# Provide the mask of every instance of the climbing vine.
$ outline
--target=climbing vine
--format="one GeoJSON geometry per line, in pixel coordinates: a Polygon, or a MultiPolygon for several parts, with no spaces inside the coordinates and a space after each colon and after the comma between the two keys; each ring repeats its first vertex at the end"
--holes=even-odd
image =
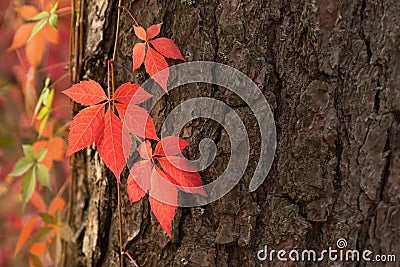
{"type": "Polygon", "coordinates": [[[120,0],[118,7],[117,26],[113,56],[107,62],[108,84],[104,89],[98,81],[90,80],[77,81],[79,74],[78,64],[82,59],[77,46],[82,46],[77,39],[82,39],[82,30],[77,29],[74,24],[80,23],[83,5],[81,0],[79,9],[72,0],[72,9],[56,0],[40,5],[41,9],[33,5],[25,5],[15,10],[25,22],[16,31],[9,52],[23,48],[33,75],[40,64],[48,43],[57,43],[59,32],[58,17],[72,12],[72,24],[70,56],[74,65],[70,65],[70,78],[74,84],[61,92],[72,100],[84,107],[73,118],[69,126],[67,150],[61,136],[66,126],[60,126],[55,132],[62,132],[55,136],[53,113],[58,80],[52,83],[49,77],[45,79],[41,93],[36,97],[35,89],[28,86],[29,81],[32,85],[36,82],[27,80],[25,88],[26,110],[30,117],[32,124],[36,127],[38,141],[23,146],[23,156],[16,163],[9,176],[23,179],[21,185],[22,205],[32,204],[39,210],[24,225],[17,243],[14,254],[19,253],[24,244],[29,243],[29,262],[31,266],[40,266],[49,259],[57,266],[61,261],[62,241],[74,242],[74,233],[65,221],[65,212],[66,202],[63,198],[63,193],[69,182],[65,181],[48,205],[42,199],[42,187],[46,187],[52,193],[52,179],[56,179],[51,174],[54,160],[63,160],[64,152],[67,157],[94,144],[103,162],[113,173],[117,181],[119,229],[120,233],[120,252],[136,264],[130,255],[123,248],[120,183],[127,183],[127,194],[131,203],[139,201],[148,193],[151,210],[169,237],[172,237],[171,226],[178,204],[178,191],[207,196],[197,169],[185,158],[178,155],[190,144],[178,136],[168,136],[160,139],[156,132],[152,118],[148,111],[139,105],[154,97],[138,84],[127,81],[118,81],[121,85],[116,89],[114,62],[118,50],[120,17],[123,10],[132,18],[134,33],[141,42],[134,44],[132,50],[132,72],[140,69],[143,65],[146,72],[168,94],[167,84],[169,76],[167,58],[185,61],[179,49],[171,39],[159,36],[163,24],[159,23],[144,29],[120,0]],[[137,153],[140,159],[129,168],[129,175],[126,180],[120,177],[126,165],[133,142],[137,143],[137,153]],[[153,196],[162,195],[168,197],[168,204],[153,196]]]}

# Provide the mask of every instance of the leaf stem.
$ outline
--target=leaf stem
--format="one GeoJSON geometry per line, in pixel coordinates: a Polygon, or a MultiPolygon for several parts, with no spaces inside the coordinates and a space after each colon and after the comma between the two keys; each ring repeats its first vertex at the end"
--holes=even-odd
{"type": "Polygon", "coordinates": [[[72,12],[72,8],[68,6],[69,7],[64,7],[57,10],[56,13],[56,14],[60,16],[60,15],[67,14],[72,12]]]}
{"type": "Polygon", "coordinates": [[[130,16],[135,24],[135,26],[139,27],[140,26],[130,11],[124,6],[120,6],[119,9],[121,9],[121,8],[125,10],[130,16]]]}
{"type": "Polygon", "coordinates": [[[139,267],[137,263],[136,262],[128,252],[124,252],[124,256],[125,255],[129,258],[131,262],[135,267],[139,267]]]}
{"type": "Polygon", "coordinates": [[[110,90],[110,65],[112,64],[111,61],[113,60],[108,60],[107,63],[107,95],[109,99],[111,99],[110,90]]]}
{"type": "Polygon", "coordinates": [[[123,244],[122,227],[122,223],[121,204],[121,197],[120,182],[117,181],[117,186],[118,206],[118,211],[119,229],[119,244],[121,257],[120,260],[120,266],[123,267],[124,267],[124,261],[123,256],[125,252],[123,250],[123,244]]]}
{"type": "MultiPolygon", "coordinates": [[[[108,83],[108,92],[110,100],[113,96],[115,91],[115,80],[114,61],[115,61],[118,48],[119,38],[120,24],[121,12],[122,0],[118,0],[118,7],[116,27],[115,36],[114,47],[113,52],[112,59],[108,61],[108,65],[111,69],[111,85],[112,95],[110,95],[110,86],[108,83]]],[[[117,181],[117,203],[118,214],[119,236],[120,258],[120,267],[124,267],[124,259],[123,254],[124,256],[123,245],[123,238],[122,229],[123,229],[121,209],[121,194],[120,183],[121,182],[117,181]]],[[[108,82],[110,82],[110,78],[108,76],[108,82]]],[[[113,104],[113,109],[115,107],[113,104]]]]}
{"type": "Polygon", "coordinates": [[[54,86],[66,78],[69,77],[69,73],[65,73],[55,81],[53,82],[52,86],[54,86]]]}

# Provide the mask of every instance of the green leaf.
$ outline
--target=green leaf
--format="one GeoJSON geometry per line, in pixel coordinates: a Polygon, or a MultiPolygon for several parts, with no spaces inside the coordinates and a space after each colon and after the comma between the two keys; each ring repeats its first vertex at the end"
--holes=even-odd
{"type": "Polygon", "coordinates": [[[57,27],[58,15],[54,13],[50,15],[49,19],[49,23],[52,27],[56,29],[59,27],[57,27]]]}
{"type": "Polygon", "coordinates": [[[38,21],[49,17],[50,14],[46,11],[42,11],[32,18],[28,19],[31,21],[38,21]]]}
{"type": "Polygon", "coordinates": [[[62,223],[62,224],[58,226],[59,231],[60,229],[61,234],[61,238],[66,241],[69,242],[73,240],[73,232],[69,225],[62,223]]]}
{"type": "Polygon", "coordinates": [[[47,100],[49,93],[49,88],[44,88],[41,94],[41,104],[46,105],[44,104],[48,101],[47,100]]]}
{"type": "Polygon", "coordinates": [[[54,96],[54,90],[53,88],[49,90],[49,94],[47,98],[45,103],[43,104],[46,106],[50,109],[52,105],[52,103],[54,96]]]}
{"type": "Polygon", "coordinates": [[[43,119],[45,115],[47,115],[49,111],[48,107],[44,106],[40,111],[37,117],[38,121],[39,120],[43,119]]]}
{"type": "Polygon", "coordinates": [[[36,267],[43,267],[43,266],[39,257],[38,256],[31,253],[29,253],[29,259],[33,266],[36,267]]]}
{"type": "Polygon", "coordinates": [[[57,1],[54,6],[51,8],[50,13],[53,14],[54,14],[58,7],[59,3],[57,1]]]}
{"type": "Polygon", "coordinates": [[[48,113],[42,121],[41,121],[39,129],[39,135],[40,137],[42,133],[44,129],[44,128],[46,125],[49,118],[50,113],[48,113]]]}
{"type": "Polygon", "coordinates": [[[57,222],[55,218],[50,215],[46,213],[39,213],[39,215],[46,224],[50,224],[52,225],[57,224],[57,222]]]}
{"type": "Polygon", "coordinates": [[[25,158],[20,158],[16,163],[11,173],[10,174],[11,176],[15,176],[16,177],[21,175],[28,171],[33,165],[34,164],[33,160],[32,160],[25,158]]]}
{"type": "Polygon", "coordinates": [[[32,31],[30,36],[27,41],[28,42],[44,27],[47,22],[47,17],[43,18],[37,22],[32,31]]]}
{"type": "Polygon", "coordinates": [[[23,202],[24,207],[26,204],[30,199],[34,191],[36,184],[36,177],[35,173],[32,168],[24,177],[21,184],[21,190],[23,201],[23,202]]]}
{"type": "Polygon", "coordinates": [[[39,162],[43,161],[43,160],[45,157],[47,153],[47,149],[43,148],[38,151],[37,161],[39,162]]]}
{"type": "Polygon", "coordinates": [[[52,232],[54,228],[52,227],[42,227],[38,229],[33,239],[33,243],[40,243],[46,241],[49,237],[50,233],[52,232]]]}
{"type": "Polygon", "coordinates": [[[50,84],[50,80],[51,81],[50,77],[47,77],[45,80],[45,89],[49,89],[48,88],[50,84]]]}
{"type": "Polygon", "coordinates": [[[50,185],[49,172],[45,165],[41,164],[38,164],[34,167],[36,167],[37,174],[37,178],[40,184],[49,188],[50,190],[50,185]]]}
{"type": "Polygon", "coordinates": [[[26,158],[34,160],[35,159],[35,155],[33,147],[30,145],[22,145],[23,152],[26,158]]]}
{"type": "Polygon", "coordinates": [[[52,240],[49,246],[49,254],[51,259],[52,259],[54,266],[58,266],[59,265],[59,261],[61,257],[61,251],[62,247],[61,240],[60,236],[56,234],[52,240]]]}
{"type": "Polygon", "coordinates": [[[49,94],[49,88],[46,87],[48,86],[45,86],[42,91],[36,104],[35,107],[32,118],[32,124],[37,117],[37,115],[42,104],[44,105],[47,101],[47,98],[49,94]]]}

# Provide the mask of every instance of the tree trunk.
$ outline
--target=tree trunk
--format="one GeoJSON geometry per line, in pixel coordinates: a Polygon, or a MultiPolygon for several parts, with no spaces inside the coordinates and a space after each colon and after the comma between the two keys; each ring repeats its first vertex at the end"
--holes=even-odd
{"type": "MultiPolygon", "coordinates": [[[[323,262],[282,262],[257,259],[257,253],[267,245],[269,250],[313,249],[320,252],[329,247],[335,249],[339,238],[347,240],[347,249],[370,250],[375,254],[394,254],[398,263],[348,262],[344,266],[399,266],[400,248],[400,0],[301,0],[209,1],[205,0],[151,1],[122,1],[144,28],[163,21],[161,35],[175,41],[188,61],[214,61],[234,67],[249,76],[260,88],[271,106],[276,122],[278,143],[273,165],[265,182],[254,192],[249,192],[248,186],[258,161],[260,137],[256,120],[248,106],[226,88],[202,84],[185,86],[163,98],[152,113],[158,132],[166,116],[176,105],[190,98],[205,96],[220,100],[234,108],[247,127],[251,147],[249,164],[243,177],[230,193],[205,207],[179,208],[172,226],[173,236],[170,240],[151,212],[147,198],[130,205],[126,191],[127,170],[122,177],[123,250],[130,253],[139,266],[329,266],[335,263],[324,258],[323,262]]],[[[117,202],[117,183],[112,173],[105,168],[95,149],[91,148],[75,155],[72,160],[73,194],[71,224],[77,232],[76,241],[69,249],[68,266],[120,266],[117,202]]],[[[85,0],[81,79],[94,79],[106,86],[107,61],[112,57],[117,13],[117,0],[85,0]]],[[[220,175],[229,161],[229,138],[219,123],[206,119],[196,119],[184,129],[183,137],[191,143],[186,155],[190,160],[199,157],[198,144],[205,137],[215,141],[218,151],[212,166],[201,172],[203,182],[208,183],[220,175]]],[[[144,71],[132,72],[132,48],[136,40],[131,19],[124,10],[121,17],[120,41],[115,64],[117,85],[128,81],[142,83],[147,79],[144,71]]],[[[129,259],[125,257],[126,266],[130,266],[129,259]]]]}

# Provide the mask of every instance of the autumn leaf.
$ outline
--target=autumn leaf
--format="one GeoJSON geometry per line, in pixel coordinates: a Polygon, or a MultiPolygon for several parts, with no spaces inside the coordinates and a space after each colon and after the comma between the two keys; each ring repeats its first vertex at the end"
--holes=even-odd
{"type": "Polygon", "coordinates": [[[98,140],[104,128],[104,116],[105,104],[100,104],[89,107],[82,110],[75,116],[72,122],[70,127],[70,131],[68,137],[69,144],[67,152],[67,157],[74,153],[85,148],[97,140],[98,140]]]}
{"type": "Polygon", "coordinates": [[[153,213],[170,238],[172,238],[171,232],[170,228],[172,223],[177,206],[177,192],[175,188],[169,183],[168,183],[164,173],[156,166],[154,166],[151,178],[151,184],[149,202],[150,200],[150,206],[153,213]],[[165,203],[153,197],[153,196],[157,196],[164,199],[168,199],[168,203],[165,203]]]}
{"type": "Polygon", "coordinates": [[[16,256],[22,247],[26,242],[29,238],[40,220],[40,217],[38,216],[34,216],[22,227],[21,232],[18,239],[17,244],[14,251],[14,257],[16,256]]]}
{"type": "Polygon", "coordinates": [[[151,169],[151,164],[149,160],[140,161],[135,163],[133,167],[131,168],[127,183],[127,191],[129,199],[131,203],[138,201],[145,196],[150,187],[151,169]]]}
{"type": "Polygon", "coordinates": [[[141,40],[146,41],[143,43],[139,43],[135,44],[132,50],[133,67],[133,71],[140,67],[144,61],[146,71],[163,89],[168,94],[167,83],[169,75],[168,64],[164,58],[164,56],[170,58],[184,60],[184,59],[175,43],[171,40],[167,38],[159,38],[151,40],[159,34],[162,23],[150,26],[146,32],[143,27],[138,26],[134,26],[135,35],[141,40]],[[155,75],[164,69],[168,69],[161,74],[155,75]]]}
{"type": "Polygon", "coordinates": [[[134,26],[134,31],[136,36],[140,39],[145,41],[147,40],[146,35],[147,37],[146,30],[142,27],[138,26],[134,26]]]}
{"type": "Polygon", "coordinates": [[[150,141],[146,140],[140,144],[137,150],[140,156],[143,160],[136,162],[130,170],[130,174],[127,183],[127,190],[129,199],[131,203],[139,200],[144,197],[147,191],[149,191],[149,199],[152,210],[157,219],[170,237],[171,237],[170,227],[177,207],[177,188],[188,193],[194,193],[207,196],[202,183],[201,178],[196,168],[185,158],[176,156],[172,156],[180,153],[188,144],[185,140],[174,136],[169,136],[160,140],[157,144],[154,153],[153,153],[150,141]],[[160,163],[161,169],[156,165],[160,163]]]}
{"type": "Polygon", "coordinates": [[[50,203],[48,209],[48,214],[52,216],[54,216],[58,210],[60,212],[64,210],[66,203],[64,199],[60,197],[56,196],[50,203]]]}
{"type": "Polygon", "coordinates": [[[116,91],[111,99],[106,96],[101,86],[97,83],[93,81],[86,81],[75,85],[63,92],[75,101],[83,105],[90,106],[80,111],[74,118],[71,124],[68,138],[69,142],[69,147],[67,153],[68,156],[88,146],[94,142],[98,148],[99,154],[107,166],[114,174],[119,182],[120,174],[126,163],[124,150],[129,151],[132,142],[129,133],[142,137],[152,138],[158,140],[153,122],[146,110],[135,105],[143,102],[153,96],[142,89],[139,84],[126,83],[122,84],[116,91]],[[104,115],[106,103],[112,104],[116,107],[120,118],[111,110],[111,104],[104,115]],[[126,122],[122,130],[122,121],[126,122]],[[105,103],[97,104],[104,101],[105,103]]]}
{"type": "Polygon", "coordinates": [[[121,85],[117,90],[114,95],[112,99],[120,102],[126,104],[138,104],[143,102],[147,100],[153,96],[147,92],[142,88],[141,88],[139,84],[133,84],[129,82],[121,85]]]}
{"type": "Polygon", "coordinates": [[[16,9],[17,13],[23,18],[29,22],[21,25],[16,31],[12,43],[8,49],[10,51],[19,48],[26,44],[25,49],[25,53],[29,63],[32,67],[36,69],[42,59],[45,49],[46,41],[52,43],[58,43],[58,32],[55,28],[58,16],[55,12],[57,8],[58,4],[53,5],[49,5],[46,7],[48,10],[39,11],[35,6],[30,5],[26,5],[16,9]]]}
{"type": "Polygon", "coordinates": [[[53,163],[53,161],[62,161],[64,158],[65,147],[65,143],[63,139],[58,137],[53,137],[55,138],[51,138],[48,140],[42,140],[35,142],[32,146],[36,154],[41,149],[47,149],[47,152],[45,157],[41,163],[46,166],[48,170],[51,170],[53,163]]]}
{"type": "Polygon", "coordinates": [[[74,85],[70,88],[62,92],[76,102],[81,104],[85,106],[94,105],[99,103],[105,100],[109,100],[101,86],[96,82],[92,80],[87,81],[82,81],[79,83],[74,85]]]}
{"type": "Polygon", "coordinates": [[[156,51],[150,47],[149,46],[146,54],[145,61],[145,63],[144,61],[146,71],[164,90],[167,94],[168,91],[167,88],[167,83],[169,75],[168,63],[166,61],[163,56],[156,51]],[[165,70],[164,72],[155,76],[158,72],[165,70]]]}
{"type": "Polygon", "coordinates": [[[138,43],[134,45],[133,50],[132,58],[133,60],[133,71],[139,68],[142,64],[144,60],[145,56],[146,44],[144,43],[138,43]]]}
{"type": "Polygon", "coordinates": [[[166,137],[161,139],[156,145],[154,155],[161,156],[172,156],[182,152],[183,149],[189,145],[189,143],[183,139],[175,136],[168,136],[166,137]]]}
{"type": "Polygon", "coordinates": [[[147,34],[147,40],[150,40],[157,36],[160,32],[161,27],[163,23],[158,23],[160,24],[156,24],[149,27],[146,32],[147,34]]]}
{"type": "Polygon", "coordinates": [[[147,138],[155,140],[159,140],[159,139],[156,133],[153,121],[151,117],[145,109],[140,107],[136,105],[116,105],[118,112],[120,115],[124,122],[124,128],[126,128],[128,132],[140,137],[147,138]]]}
{"type": "Polygon", "coordinates": [[[170,58],[184,60],[183,56],[181,54],[179,49],[175,43],[170,39],[166,38],[158,38],[151,41],[150,42],[151,45],[160,53],[164,56],[170,58]]]}
{"type": "Polygon", "coordinates": [[[109,109],[106,113],[104,120],[105,122],[104,131],[101,136],[96,143],[100,157],[102,158],[107,167],[111,169],[119,183],[120,181],[120,175],[126,163],[123,150],[122,141],[122,124],[119,118],[109,109]]]}
{"type": "Polygon", "coordinates": [[[152,157],[152,150],[150,141],[147,140],[143,142],[139,145],[138,149],[137,149],[141,158],[148,160],[150,160],[152,157]]]}
{"type": "Polygon", "coordinates": [[[190,193],[194,193],[202,195],[207,197],[207,193],[204,190],[200,175],[197,171],[196,167],[190,164],[188,160],[182,157],[172,156],[166,157],[158,158],[158,161],[163,169],[167,175],[169,181],[178,186],[178,188],[185,192],[190,193]]]}
{"type": "Polygon", "coordinates": [[[32,18],[39,13],[39,11],[35,6],[31,5],[25,5],[23,6],[15,9],[18,14],[24,19],[27,20],[32,18]]]}
{"type": "Polygon", "coordinates": [[[11,45],[7,50],[10,51],[20,47],[24,45],[28,39],[33,28],[35,24],[35,23],[31,22],[33,23],[27,23],[20,26],[16,31],[11,45]]]}
{"type": "Polygon", "coordinates": [[[46,209],[46,205],[44,201],[42,196],[36,191],[35,190],[31,198],[30,203],[40,212],[44,212],[46,209]]]}

